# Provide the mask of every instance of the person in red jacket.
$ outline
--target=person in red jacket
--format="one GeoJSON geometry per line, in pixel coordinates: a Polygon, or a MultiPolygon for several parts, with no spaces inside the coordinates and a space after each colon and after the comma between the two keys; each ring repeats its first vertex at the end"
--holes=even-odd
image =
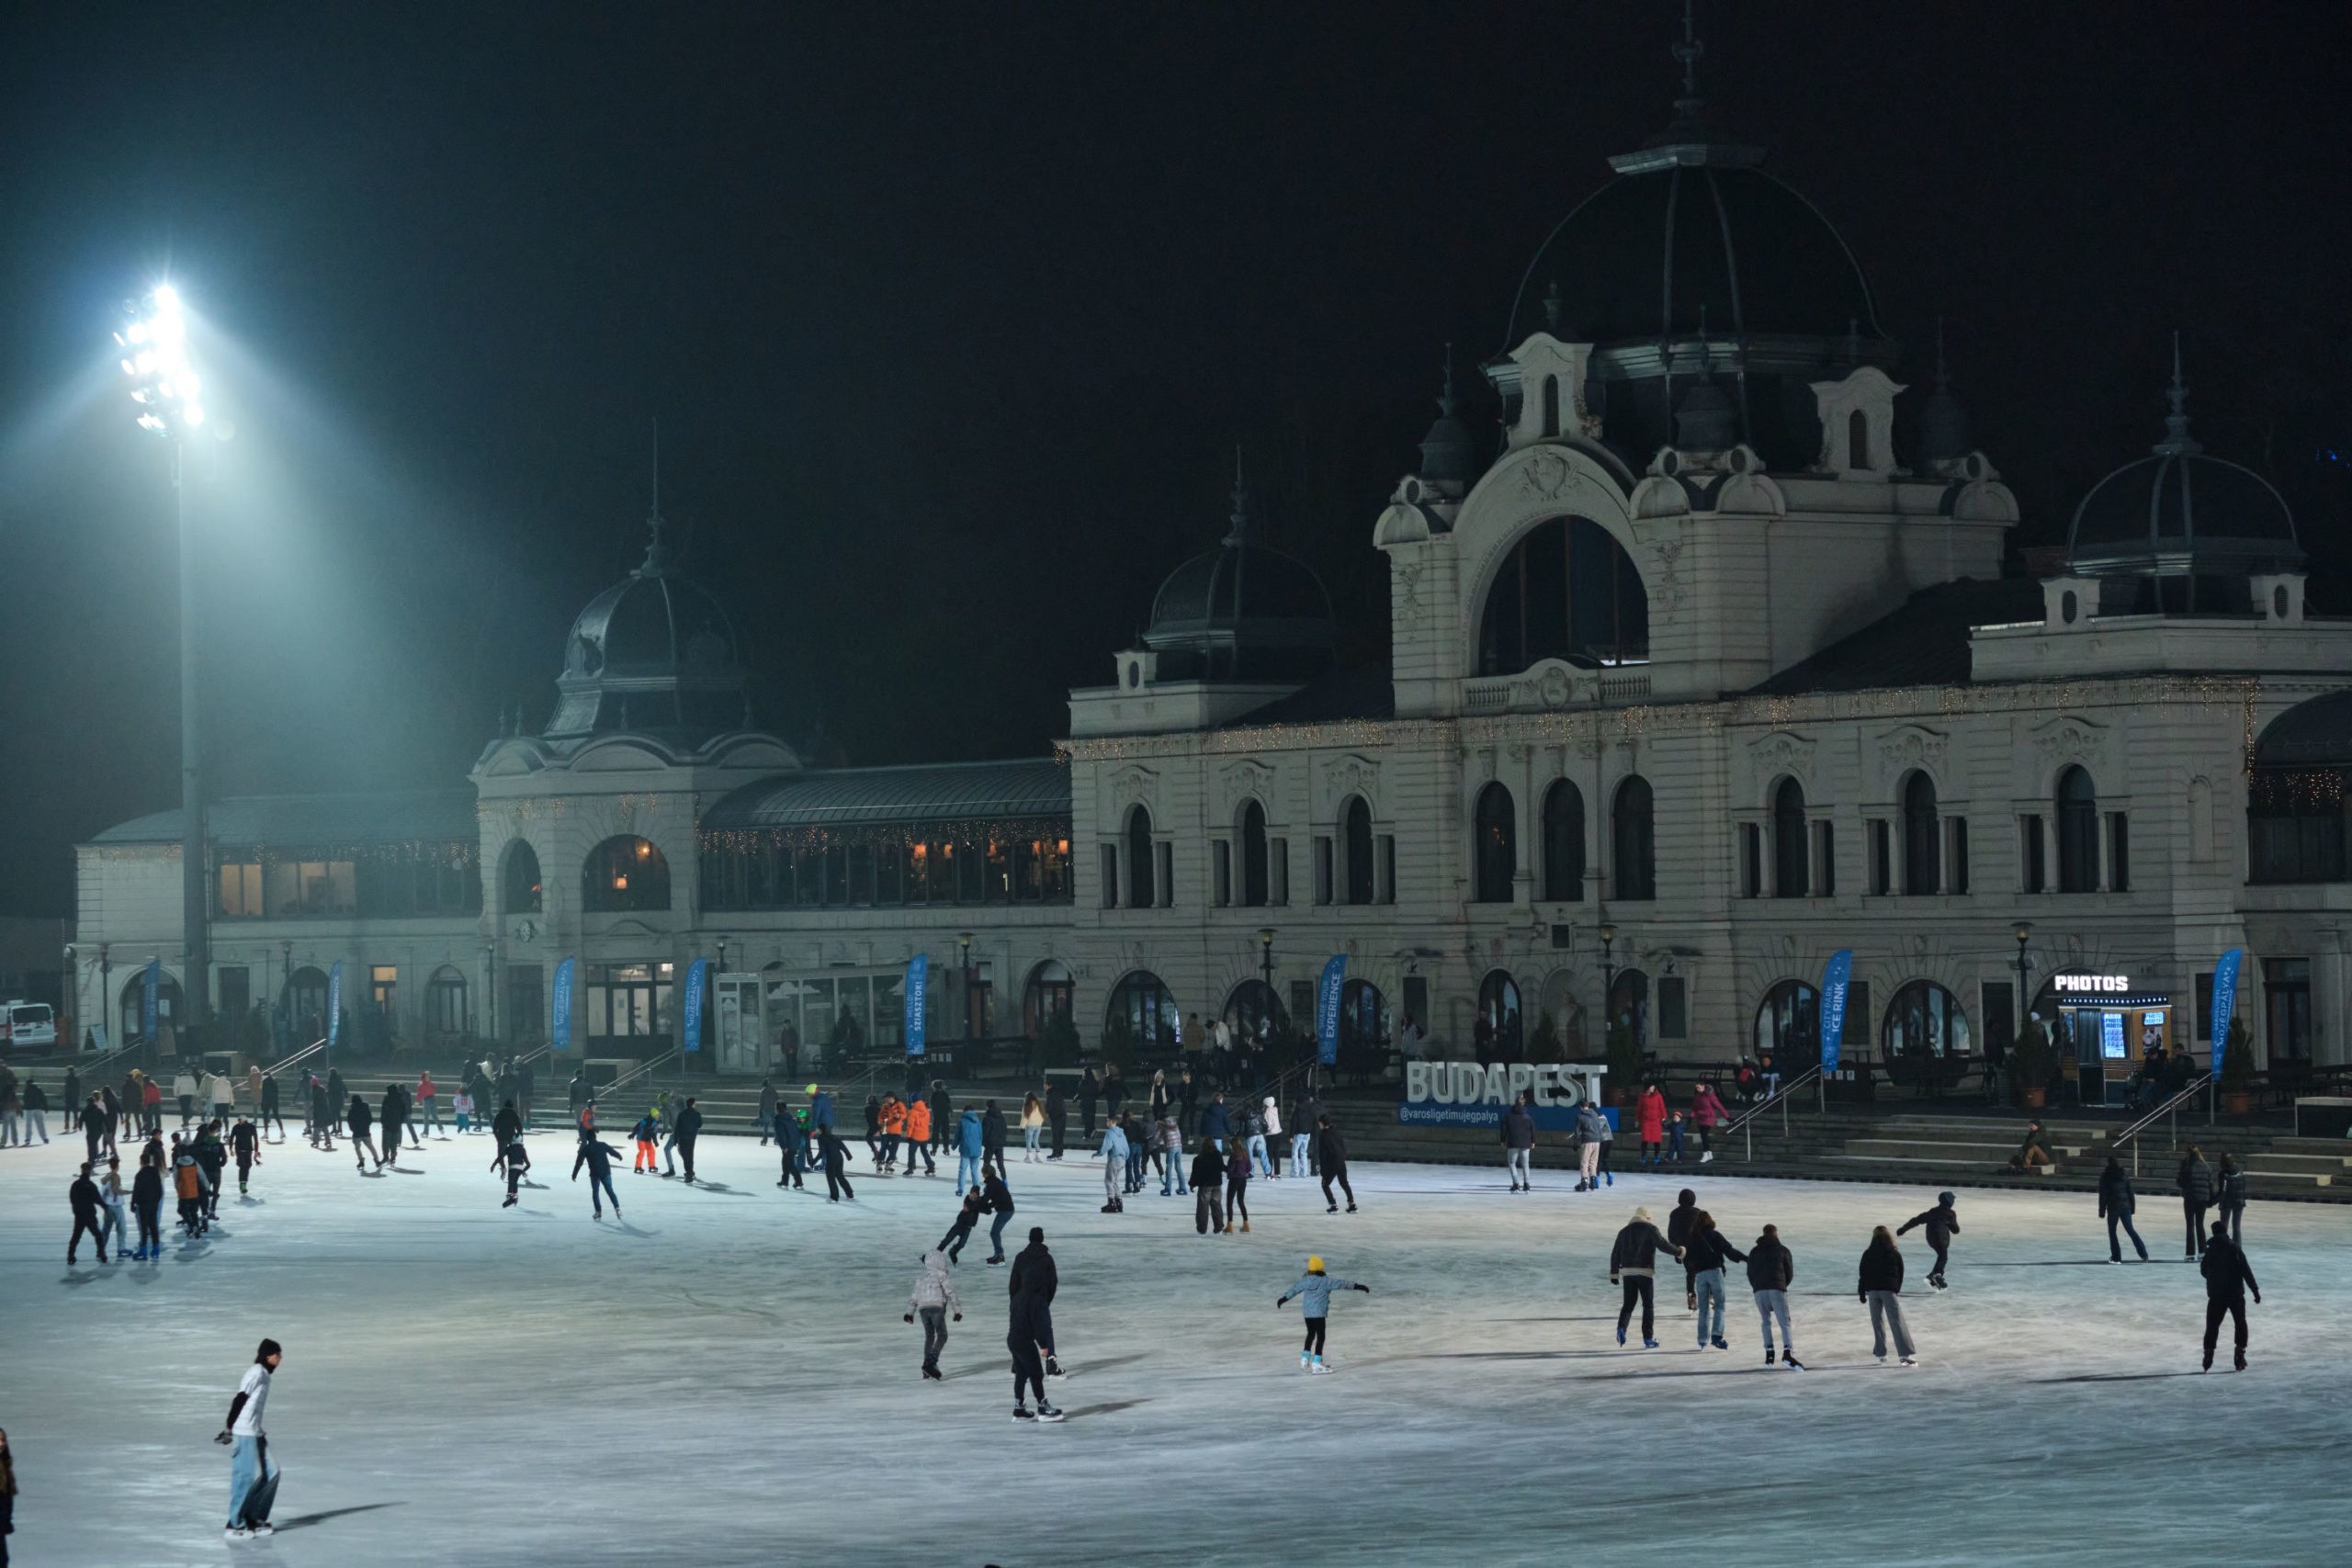
{"type": "Polygon", "coordinates": [[[1637,1100],[1636,1107],[1641,1146],[1640,1169],[1663,1168],[1662,1149],[1667,1111],[1665,1098],[1654,1082],[1645,1084],[1637,1100]]]}

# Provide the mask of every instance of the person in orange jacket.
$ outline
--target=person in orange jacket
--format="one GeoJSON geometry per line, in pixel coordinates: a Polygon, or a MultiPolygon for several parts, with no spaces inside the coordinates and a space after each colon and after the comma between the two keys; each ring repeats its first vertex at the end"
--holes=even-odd
{"type": "Polygon", "coordinates": [[[914,1178],[918,1157],[923,1163],[926,1174],[935,1177],[935,1164],[931,1154],[932,1115],[929,1102],[919,1095],[910,1099],[904,1108],[904,1131],[906,1141],[906,1178],[914,1178]]]}
{"type": "Polygon", "coordinates": [[[888,1170],[896,1163],[899,1147],[907,1132],[907,1107],[895,1093],[885,1095],[881,1110],[881,1143],[876,1157],[877,1170],[888,1170]]]}

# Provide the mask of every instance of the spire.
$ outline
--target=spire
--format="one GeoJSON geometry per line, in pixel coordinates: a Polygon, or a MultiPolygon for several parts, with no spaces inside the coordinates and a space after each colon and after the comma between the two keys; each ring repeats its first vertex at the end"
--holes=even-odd
{"type": "Polygon", "coordinates": [[[1695,123],[1703,112],[1704,101],[1699,96],[1696,73],[1698,62],[1704,53],[1703,42],[1697,38],[1695,28],[1695,0],[1684,0],[1682,40],[1671,47],[1671,54],[1683,67],[1682,93],[1676,102],[1677,123],[1695,123]]]}
{"type": "Polygon", "coordinates": [[[1543,304],[1546,321],[1546,330],[1556,338],[1560,333],[1563,304],[1556,277],[1551,281],[1543,304]]]}
{"type": "Polygon", "coordinates": [[[1940,315],[1937,320],[1937,357],[1934,387],[1921,412],[1921,460],[1929,464],[1954,462],[1966,457],[1973,448],[1966,414],[1951,391],[1944,344],[1944,321],[1940,315]]]}
{"type": "Polygon", "coordinates": [[[1453,368],[1453,344],[1450,340],[1445,346],[1442,392],[1437,403],[1443,417],[1452,418],[1456,411],[1453,368]]]}
{"type": "Polygon", "coordinates": [[[1640,152],[1611,156],[1610,164],[1623,175],[1647,172],[1679,165],[1747,166],[1761,161],[1761,149],[1734,144],[1717,135],[1707,121],[1706,102],[1699,91],[1698,66],[1706,51],[1696,28],[1695,0],[1684,0],[1680,39],[1670,46],[1670,54],[1680,65],[1681,78],[1673,120],[1662,132],[1647,140],[1640,152]]]}
{"type": "Polygon", "coordinates": [[[2152,448],[2158,455],[2181,455],[2201,451],[2201,446],[2188,435],[2188,419],[2185,410],[2188,390],[2183,375],[2179,334],[2176,328],[2172,335],[2173,365],[2172,379],[2167,394],[2170,411],[2165,420],[2167,438],[2152,448]]]}
{"type": "Polygon", "coordinates": [[[1234,486],[1230,494],[1233,509],[1229,518],[1231,526],[1225,542],[1230,546],[1249,543],[1248,495],[1244,480],[1242,446],[1237,441],[1234,486]]]}
{"type": "Polygon", "coordinates": [[[1456,415],[1458,406],[1453,372],[1453,344],[1449,342],[1444,352],[1442,389],[1437,404],[1441,413],[1420,442],[1420,479],[1442,483],[1465,485],[1476,473],[1476,442],[1456,415]]]}
{"type": "Polygon", "coordinates": [[[667,570],[666,549],[663,536],[666,521],[662,513],[660,502],[660,449],[659,421],[656,415],[652,427],[651,479],[651,507],[648,520],[650,537],[646,557],[639,570],[641,575],[658,574],[667,570]]]}

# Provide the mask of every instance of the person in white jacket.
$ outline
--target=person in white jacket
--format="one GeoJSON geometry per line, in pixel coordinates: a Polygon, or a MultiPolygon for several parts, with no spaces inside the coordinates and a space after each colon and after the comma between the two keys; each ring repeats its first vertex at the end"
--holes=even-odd
{"type": "Polygon", "coordinates": [[[938,1359],[948,1339],[947,1320],[952,1312],[954,1321],[961,1322],[961,1301],[949,1275],[946,1253],[933,1248],[922,1254],[922,1270],[914,1286],[903,1321],[912,1324],[920,1314],[924,1334],[922,1377],[934,1381],[944,1381],[938,1366],[938,1359]]]}
{"type": "Polygon", "coordinates": [[[179,1105],[183,1129],[188,1126],[194,1118],[196,1102],[199,1086],[196,1075],[183,1067],[173,1079],[173,1092],[179,1105]]]}
{"type": "Polygon", "coordinates": [[[210,1107],[210,1116],[226,1126],[231,1117],[233,1102],[233,1089],[230,1079],[219,1073],[210,1073],[205,1079],[204,1102],[210,1107]]]}
{"type": "Polygon", "coordinates": [[[1250,1139],[1250,1151],[1256,1158],[1264,1176],[1270,1179],[1278,1179],[1281,1173],[1280,1163],[1268,1156],[1269,1145],[1279,1149],[1283,1128],[1275,1097],[1269,1095],[1261,1099],[1261,1113],[1264,1124],[1264,1135],[1250,1139]]]}
{"type": "Polygon", "coordinates": [[[1119,1122],[1114,1118],[1105,1124],[1099,1152],[1104,1162],[1105,1203],[1100,1212],[1110,1213],[1124,1212],[1123,1189],[1130,1146],[1119,1122]]]}

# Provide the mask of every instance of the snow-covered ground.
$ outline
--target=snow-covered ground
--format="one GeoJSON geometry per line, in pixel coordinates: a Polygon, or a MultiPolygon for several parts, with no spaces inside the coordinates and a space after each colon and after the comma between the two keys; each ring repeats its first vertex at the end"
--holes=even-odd
{"type": "Polygon", "coordinates": [[[892,1564],[1714,1562],[2339,1563],[2352,1559],[2350,1210],[2257,1202],[2245,1231],[2262,1286],[2249,1372],[2197,1374],[2202,1293],[2163,1180],[2147,1179],[2142,1223],[2158,1263],[2112,1268],[2088,1197],[1967,1190],[1948,1293],[1928,1292],[1919,1234],[1905,1238],[1919,1371],[1875,1367],[1854,1268],[1871,1224],[1901,1222],[1932,1200],[1917,1189],[1743,1180],[1704,1182],[1700,1196],[1742,1247],[1770,1220],[1793,1247],[1800,1374],[1766,1369],[1744,1280],[1734,1280],[1730,1354],[1701,1351],[1672,1285],[1657,1353],[1615,1348],[1608,1241],[1638,1203],[1666,1216],[1679,1182],[1634,1176],[1591,1198],[1552,1171],[1532,1197],[1507,1194],[1501,1170],[1363,1165],[1352,1173],[1363,1212],[1329,1217],[1310,1182],[1252,1183],[1253,1234],[1196,1237],[1190,1202],[1148,1193],[1103,1216],[1097,1168],[1014,1165],[1015,1238],[1042,1223],[1060,1265],[1061,1427],[1013,1425],[1001,1269],[985,1267],[985,1230],[956,1274],[967,1299],[937,1384],[918,1379],[920,1331],[899,1322],[918,1259],[952,1215],[951,1180],[856,1179],[855,1205],[775,1190],[775,1153],[741,1137],[704,1140],[704,1188],[623,1174],[627,1223],[594,1222],[561,1136],[536,1137],[539,1190],[504,1212],[486,1138],[432,1143],[383,1178],[356,1175],[349,1156],[276,1145],[207,1245],[171,1244],[162,1265],[63,1266],[72,1145],[0,1152],[0,1405],[20,1483],[18,1563],[892,1564]],[[257,1339],[287,1345],[266,1419],[286,1477],[272,1542],[223,1542],[227,1454],[209,1441],[257,1339]],[[1313,1249],[1374,1293],[1340,1297],[1330,1325],[1333,1377],[1299,1375],[1297,1311],[1272,1305],[1313,1249]]]}

